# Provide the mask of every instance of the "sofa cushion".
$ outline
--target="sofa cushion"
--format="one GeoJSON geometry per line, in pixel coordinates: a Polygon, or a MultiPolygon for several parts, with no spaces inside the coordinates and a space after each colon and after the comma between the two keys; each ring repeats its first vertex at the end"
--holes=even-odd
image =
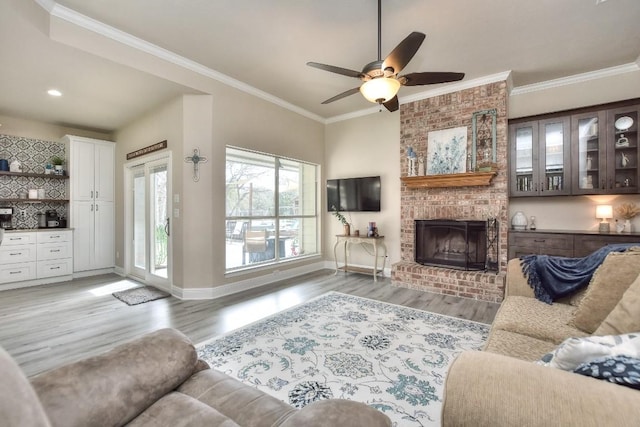
{"type": "Polygon", "coordinates": [[[500,330],[492,329],[486,345],[484,351],[512,357],[519,359],[533,362],[538,360],[545,354],[553,350],[557,346],[549,341],[541,340],[517,333],[500,330]]]}
{"type": "Polygon", "coordinates": [[[282,401],[259,390],[216,370],[208,369],[195,374],[180,386],[177,391],[193,397],[207,405],[212,407],[238,424],[244,426],[279,425],[287,418],[295,413],[296,409],[282,401]]]}
{"type": "Polygon", "coordinates": [[[612,383],[622,385],[636,389],[640,389],[640,359],[623,356],[614,356],[595,360],[582,364],[575,369],[574,372],[583,375],[599,379],[605,380],[612,383]]]}
{"type": "Polygon", "coordinates": [[[127,425],[127,427],[140,427],[144,426],[155,427],[177,427],[200,426],[239,427],[236,423],[213,408],[189,396],[176,392],[172,392],[163,397],[148,408],[127,425]]]}
{"type": "Polygon", "coordinates": [[[590,334],[594,332],[622,298],[622,296],[640,273],[640,251],[633,250],[625,252],[615,252],[609,253],[603,262],[593,275],[584,297],[577,308],[572,324],[579,329],[590,334]]]}
{"type": "Polygon", "coordinates": [[[496,316],[491,328],[522,334],[545,341],[550,341],[555,344],[559,344],[567,338],[573,336],[583,336],[588,335],[570,324],[577,307],[565,304],[547,304],[534,298],[514,296],[505,298],[496,316]]]}
{"type": "Polygon", "coordinates": [[[0,347],[0,376],[2,383],[0,390],[0,425],[8,427],[20,427],[24,426],[43,427],[51,426],[35,392],[27,379],[19,367],[5,350],[0,347]]]}
{"type": "Polygon", "coordinates": [[[575,369],[582,364],[600,358],[620,355],[624,355],[635,358],[640,357],[640,334],[634,333],[630,334],[605,336],[593,336],[578,338],[573,337],[566,340],[550,353],[543,356],[538,363],[545,366],[571,371],[575,369]]]}
{"type": "Polygon", "coordinates": [[[66,427],[83,426],[124,425],[170,391],[174,389],[191,375],[196,364],[197,356],[195,349],[187,337],[178,331],[170,329],[162,329],[115,348],[109,352],[58,368],[35,377],[31,381],[52,425],[66,427]]]}
{"type": "Polygon", "coordinates": [[[619,302],[603,321],[595,332],[595,335],[608,335],[621,334],[635,332],[640,332],[640,274],[625,292],[619,302]]]}

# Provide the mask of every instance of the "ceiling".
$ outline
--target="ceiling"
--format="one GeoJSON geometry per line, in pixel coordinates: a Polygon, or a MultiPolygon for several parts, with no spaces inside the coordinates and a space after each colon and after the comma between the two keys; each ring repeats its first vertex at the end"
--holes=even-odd
{"type": "MultiPolygon", "coordinates": [[[[373,0],[189,0],[0,0],[0,114],[95,130],[114,131],[156,105],[183,93],[202,93],[197,90],[141,71],[53,40],[48,35],[48,8],[59,5],[130,34],[275,97],[322,120],[373,107],[359,93],[324,106],[321,102],[341,92],[359,86],[359,80],[318,70],[305,65],[309,60],[357,70],[377,58],[377,2],[373,0]],[[59,88],[65,95],[54,100],[44,93],[51,87],[59,88]]],[[[473,0],[382,0],[382,54],[384,58],[411,31],[422,31],[428,37],[402,74],[423,71],[450,71],[467,73],[463,82],[509,71],[516,87],[637,62],[640,56],[640,2],[636,0],[493,0],[489,2],[473,0]]],[[[418,95],[434,86],[402,87],[398,98],[418,95]]]]}

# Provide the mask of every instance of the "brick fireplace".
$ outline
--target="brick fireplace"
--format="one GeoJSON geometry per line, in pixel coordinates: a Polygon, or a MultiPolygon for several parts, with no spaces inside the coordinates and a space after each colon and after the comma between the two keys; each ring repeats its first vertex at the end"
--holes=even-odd
{"type": "Polygon", "coordinates": [[[502,81],[400,105],[401,136],[400,140],[401,160],[401,176],[407,176],[409,168],[407,153],[409,147],[426,158],[428,132],[466,126],[468,147],[467,152],[471,154],[472,140],[472,116],[475,111],[497,109],[497,174],[488,186],[477,186],[438,188],[411,188],[401,182],[401,261],[392,266],[392,284],[396,286],[499,303],[503,298],[507,256],[508,202],[507,180],[508,176],[507,115],[507,83],[502,81]],[[415,220],[458,219],[486,221],[488,217],[498,218],[498,271],[471,271],[435,266],[427,266],[415,262],[415,220]]]}

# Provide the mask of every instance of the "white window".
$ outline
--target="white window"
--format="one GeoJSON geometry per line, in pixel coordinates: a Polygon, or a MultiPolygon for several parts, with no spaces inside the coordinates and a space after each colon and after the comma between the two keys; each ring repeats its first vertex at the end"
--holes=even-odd
{"type": "Polygon", "coordinates": [[[260,265],[276,263],[300,257],[318,254],[318,214],[317,165],[275,156],[231,147],[226,147],[226,270],[230,271],[260,265]]]}

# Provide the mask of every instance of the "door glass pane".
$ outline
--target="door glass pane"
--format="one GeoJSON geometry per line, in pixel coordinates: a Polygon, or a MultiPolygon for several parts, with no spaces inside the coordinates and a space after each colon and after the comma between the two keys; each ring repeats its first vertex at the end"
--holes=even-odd
{"type": "Polygon", "coordinates": [[[593,189],[595,183],[596,187],[600,181],[600,168],[598,119],[597,116],[580,119],[578,123],[578,185],[580,189],[593,189]]]}
{"type": "Polygon", "coordinates": [[[167,206],[167,165],[160,165],[152,168],[150,172],[151,200],[152,225],[153,238],[152,243],[151,270],[151,274],[165,278],[168,277],[167,265],[168,259],[168,236],[169,230],[167,206]]]}
{"type": "Polygon", "coordinates": [[[145,270],[146,266],[145,235],[146,237],[145,227],[146,223],[145,218],[145,180],[144,169],[134,171],[133,178],[133,253],[134,251],[133,261],[134,267],[145,270]]]}
{"type": "Polygon", "coordinates": [[[545,124],[545,174],[546,181],[545,185],[548,190],[562,190],[564,184],[563,180],[564,168],[564,143],[563,122],[545,124]]]}
{"type": "Polygon", "coordinates": [[[517,191],[533,191],[533,127],[524,127],[516,130],[516,161],[517,191]]]}

